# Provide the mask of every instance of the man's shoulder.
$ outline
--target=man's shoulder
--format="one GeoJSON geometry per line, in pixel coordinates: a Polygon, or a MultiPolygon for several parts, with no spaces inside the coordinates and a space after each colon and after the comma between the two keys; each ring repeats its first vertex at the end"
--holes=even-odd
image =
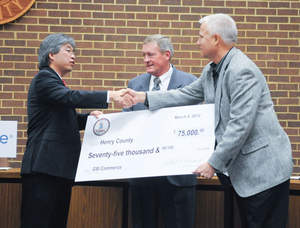
{"type": "Polygon", "coordinates": [[[181,80],[194,81],[198,78],[194,75],[190,73],[179,70],[175,68],[174,71],[175,75],[176,75],[180,76],[181,80]]]}
{"type": "Polygon", "coordinates": [[[144,87],[144,86],[149,84],[150,78],[150,74],[146,73],[142,73],[144,74],[141,74],[129,80],[128,85],[128,87],[136,90],[142,90],[140,89],[144,87]]]}
{"type": "Polygon", "coordinates": [[[48,67],[44,67],[40,69],[37,74],[56,74],[54,70],[52,68],[48,67]]]}
{"type": "Polygon", "coordinates": [[[47,79],[52,78],[59,79],[59,77],[55,71],[48,67],[43,67],[45,68],[40,69],[36,75],[35,74],[35,78],[40,78],[38,79],[45,78],[47,79]]]}
{"type": "Polygon", "coordinates": [[[228,66],[228,70],[236,72],[239,72],[245,70],[251,70],[258,69],[258,67],[254,62],[254,61],[250,59],[247,55],[240,50],[238,49],[236,49],[234,53],[229,60],[228,66]]]}
{"type": "Polygon", "coordinates": [[[39,70],[34,76],[31,81],[31,84],[36,83],[42,83],[40,82],[45,83],[43,82],[48,83],[49,80],[52,80],[52,78],[56,78],[57,76],[51,71],[47,68],[42,68],[44,69],[39,70]]]}
{"type": "Polygon", "coordinates": [[[138,81],[145,80],[149,77],[151,76],[147,73],[142,73],[144,74],[141,74],[137,76],[136,76],[129,80],[129,82],[134,82],[138,81]]]}

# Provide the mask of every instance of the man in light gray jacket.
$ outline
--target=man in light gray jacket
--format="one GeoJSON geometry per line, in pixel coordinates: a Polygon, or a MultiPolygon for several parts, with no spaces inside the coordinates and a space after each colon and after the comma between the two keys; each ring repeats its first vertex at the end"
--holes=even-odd
{"type": "Polygon", "coordinates": [[[263,74],[255,64],[244,54],[234,46],[237,40],[237,30],[235,22],[230,16],[223,14],[214,14],[203,18],[199,21],[200,25],[198,44],[203,57],[207,58],[211,61],[204,69],[200,78],[191,84],[179,89],[163,92],[136,92],[128,89],[128,93],[132,96],[135,103],[144,102],[150,110],[154,110],[165,107],[195,104],[202,102],[215,104],[215,128],[216,144],[215,151],[206,163],[200,165],[194,172],[198,175],[210,179],[216,171],[222,183],[231,183],[238,197],[238,205],[246,228],[284,228],[287,222],[289,195],[289,181],[293,166],[290,141],[287,135],[280,125],[274,110],[270,92],[263,74]]]}

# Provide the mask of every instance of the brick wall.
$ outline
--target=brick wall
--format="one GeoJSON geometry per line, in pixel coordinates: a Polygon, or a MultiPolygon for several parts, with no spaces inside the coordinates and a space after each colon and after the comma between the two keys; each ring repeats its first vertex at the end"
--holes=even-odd
{"type": "MultiPolygon", "coordinates": [[[[230,1],[212,0],[37,0],[32,8],[22,17],[11,23],[0,25],[0,119],[5,120],[18,120],[18,154],[17,159],[10,159],[10,165],[19,168],[25,146],[27,121],[26,112],[26,100],[29,83],[37,71],[37,52],[41,40],[50,33],[61,32],[71,35],[77,41],[77,65],[71,74],[66,77],[67,84],[73,89],[99,90],[116,89],[126,87],[128,79],[144,72],[141,50],[142,42],[146,35],[159,33],[169,36],[174,44],[175,54],[173,61],[177,68],[199,76],[203,67],[208,62],[200,57],[196,42],[199,29],[198,20],[202,16],[214,13],[226,13],[232,15],[237,22],[239,33],[238,47],[257,63],[266,76],[280,122],[289,135],[292,142],[294,160],[295,166],[294,173],[300,175],[300,42],[300,0],[262,0],[258,1],[250,0],[234,0],[230,1]]],[[[120,111],[120,107],[113,105],[106,112],[120,111]]]]}

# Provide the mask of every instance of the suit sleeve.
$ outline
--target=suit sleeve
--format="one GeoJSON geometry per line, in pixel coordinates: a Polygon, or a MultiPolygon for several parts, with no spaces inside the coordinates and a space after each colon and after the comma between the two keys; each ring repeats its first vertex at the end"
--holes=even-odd
{"type": "Polygon", "coordinates": [[[263,84],[260,78],[255,75],[254,72],[249,69],[244,69],[237,73],[229,72],[232,78],[228,82],[228,87],[231,99],[230,106],[230,119],[227,125],[221,140],[218,144],[215,151],[210,158],[208,162],[216,169],[225,172],[231,161],[234,161],[249,135],[256,119],[256,114],[258,110],[259,102],[263,89],[263,84]]]}
{"type": "Polygon", "coordinates": [[[87,119],[87,118],[89,114],[87,114],[77,113],[77,118],[78,126],[79,130],[84,130],[86,125],[87,119]]]}
{"type": "Polygon", "coordinates": [[[173,90],[163,91],[150,91],[147,93],[149,106],[149,110],[154,110],[166,107],[181,106],[187,105],[198,104],[204,101],[203,77],[201,76],[200,78],[185,87],[173,90]]]}
{"type": "Polygon", "coordinates": [[[43,103],[50,105],[60,105],[75,108],[108,108],[107,99],[107,91],[95,91],[73,90],[65,87],[60,81],[57,76],[46,71],[41,71],[36,77],[36,85],[35,83],[37,93],[39,99],[41,99],[43,103]]]}

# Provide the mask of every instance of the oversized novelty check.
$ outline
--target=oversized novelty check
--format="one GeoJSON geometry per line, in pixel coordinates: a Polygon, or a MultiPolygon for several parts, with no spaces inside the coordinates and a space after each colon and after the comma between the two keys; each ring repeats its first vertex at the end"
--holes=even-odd
{"type": "Polygon", "coordinates": [[[106,180],[143,177],[172,175],[191,174],[197,167],[208,159],[213,151],[215,142],[214,131],[214,104],[207,104],[205,105],[197,105],[166,108],[155,111],[148,111],[148,110],[107,114],[102,115],[98,119],[92,116],[88,117],[77,171],[75,181],[85,181],[106,180]]]}

